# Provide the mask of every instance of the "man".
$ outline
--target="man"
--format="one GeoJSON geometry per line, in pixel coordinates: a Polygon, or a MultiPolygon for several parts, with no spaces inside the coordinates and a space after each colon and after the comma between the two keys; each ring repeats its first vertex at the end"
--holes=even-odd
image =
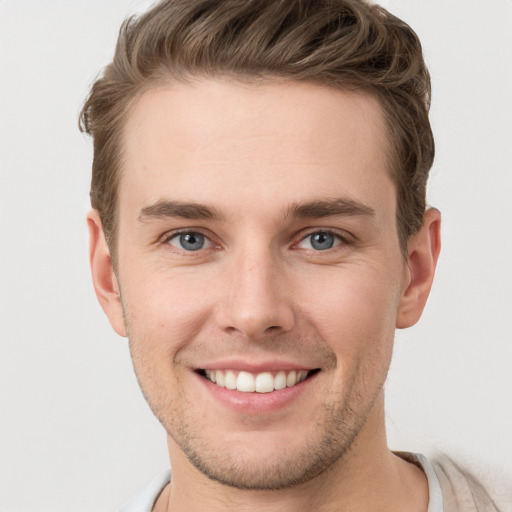
{"type": "Polygon", "coordinates": [[[440,213],[426,206],[425,187],[435,151],[428,116],[430,84],[418,39],[408,26],[382,9],[357,0],[224,0],[173,0],[161,2],[141,17],[128,20],[122,27],[114,59],[94,85],[82,112],[82,127],[95,138],[89,223],[91,265],[96,294],[115,331],[129,339],[134,368],[146,399],[167,432],[172,481],[167,473],[122,510],[186,511],[207,510],[409,511],[498,510],[484,489],[449,461],[432,464],[420,455],[391,453],[386,444],[383,388],[390,362],[395,329],[408,327],[418,322],[429,294],[440,249],[440,213]]]}

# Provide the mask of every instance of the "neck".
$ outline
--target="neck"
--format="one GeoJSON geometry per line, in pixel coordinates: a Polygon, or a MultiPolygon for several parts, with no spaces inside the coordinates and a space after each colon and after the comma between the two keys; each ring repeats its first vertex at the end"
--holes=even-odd
{"type": "Polygon", "coordinates": [[[428,488],[425,476],[419,468],[395,456],[387,447],[383,407],[377,407],[346,453],[330,467],[314,478],[302,484],[287,489],[267,491],[256,491],[233,488],[208,479],[191,464],[177,445],[169,438],[169,447],[172,469],[172,484],[165,489],[153,511],[182,512],[226,511],[241,512],[304,512],[308,511],[329,512],[348,510],[352,512],[390,511],[426,512],[428,504],[428,488]]]}

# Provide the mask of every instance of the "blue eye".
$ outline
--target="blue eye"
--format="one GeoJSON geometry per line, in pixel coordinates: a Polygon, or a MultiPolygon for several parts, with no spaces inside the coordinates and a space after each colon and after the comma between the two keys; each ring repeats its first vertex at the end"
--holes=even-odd
{"type": "Polygon", "coordinates": [[[322,251],[330,249],[335,246],[339,245],[341,241],[340,237],[332,233],[324,231],[319,231],[310,234],[303,239],[299,244],[299,248],[309,249],[313,249],[318,251],[322,251]]]}
{"type": "Polygon", "coordinates": [[[212,244],[209,239],[200,233],[194,232],[187,232],[185,233],[180,233],[173,236],[168,240],[168,243],[173,246],[186,251],[197,251],[208,247],[212,244]]]}

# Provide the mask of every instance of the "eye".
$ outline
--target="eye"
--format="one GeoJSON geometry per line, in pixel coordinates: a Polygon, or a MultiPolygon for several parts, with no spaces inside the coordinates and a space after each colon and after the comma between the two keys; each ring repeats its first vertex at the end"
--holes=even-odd
{"type": "Polygon", "coordinates": [[[304,249],[312,249],[316,251],[324,251],[341,244],[343,240],[342,240],[340,236],[330,232],[326,231],[319,231],[317,232],[311,233],[304,238],[299,242],[298,247],[304,249]]]}
{"type": "Polygon", "coordinates": [[[204,235],[200,233],[196,232],[185,232],[176,234],[167,239],[167,243],[173,246],[186,251],[196,251],[207,248],[211,246],[211,241],[204,235]]]}

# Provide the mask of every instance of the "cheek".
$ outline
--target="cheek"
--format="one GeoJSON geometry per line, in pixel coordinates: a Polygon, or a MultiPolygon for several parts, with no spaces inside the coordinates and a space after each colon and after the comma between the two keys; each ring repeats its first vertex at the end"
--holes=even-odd
{"type": "Polygon", "coordinates": [[[390,274],[378,268],[361,267],[333,269],[324,276],[317,275],[314,283],[309,283],[303,288],[309,292],[302,295],[301,309],[304,318],[313,323],[321,336],[340,357],[358,358],[364,352],[391,352],[395,328],[395,321],[399,295],[399,284],[390,280],[390,274]]]}
{"type": "Polygon", "coordinates": [[[170,354],[195,337],[210,314],[212,302],[208,283],[212,281],[203,279],[197,273],[191,272],[169,273],[147,268],[137,271],[137,267],[131,267],[131,273],[122,279],[123,287],[123,299],[130,337],[138,343],[143,341],[146,349],[151,350],[165,351],[170,354]]]}

